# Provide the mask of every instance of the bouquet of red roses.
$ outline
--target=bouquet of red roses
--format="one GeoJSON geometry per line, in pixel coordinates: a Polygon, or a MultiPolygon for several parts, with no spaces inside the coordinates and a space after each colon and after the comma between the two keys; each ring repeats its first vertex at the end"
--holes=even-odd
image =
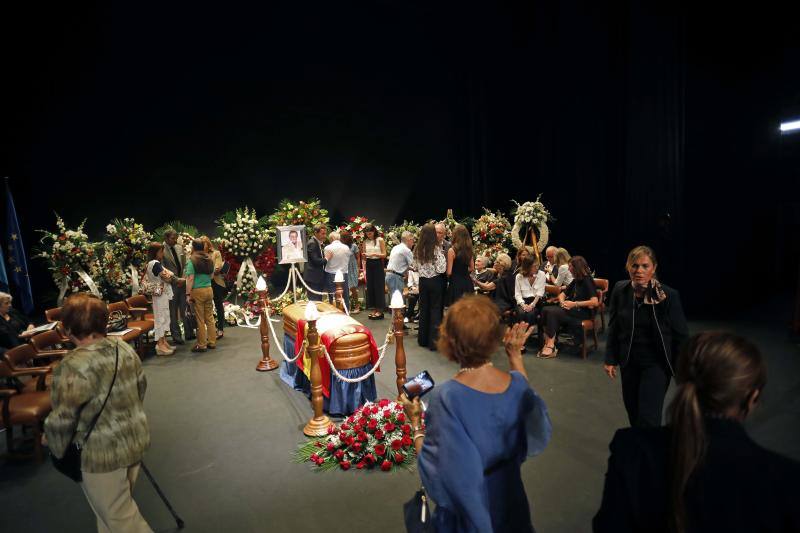
{"type": "Polygon", "coordinates": [[[343,470],[379,468],[383,471],[391,471],[399,468],[413,469],[416,454],[412,437],[412,429],[406,418],[402,405],[387,399],[382,399],[376,403],[368,402],[358,409],[339,426],[331,426],[326,437],[313,438],[299,447],[295,458],[297,462],[312,462],[319,470],[329,470],[339,468],[343,470]]]}

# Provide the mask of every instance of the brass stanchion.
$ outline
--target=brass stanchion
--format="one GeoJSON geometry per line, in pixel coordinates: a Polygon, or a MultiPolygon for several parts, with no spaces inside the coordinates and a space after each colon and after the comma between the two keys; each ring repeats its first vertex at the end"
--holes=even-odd
{"type": "Polygon", "coordinates": [[[323,403],[322,380],[319,358],[323,356],[323,348],[320,342],[320,337],[316,327],[316,323],[320,315],[313,301],[309,301],[306,308],[305,317],[308,327],[306,338],[308,352],[311,360],[311,402],[313,410],[313,415],[302,431],[305,435],[311,437],[327,435],[328,429],[332,424],[329,418],[323,414],[323,403]]]}
{"type": "Polygon", "coordinates": [[[268,287],[263,277],[259,277],[256,286],[259,298],[259,305],[261,309],[261,317],[260,328],[262,357],[255,369],[260,372],[273,370],[279,367],[278,362],[271,358],[269,352],[270,348],[269,341],[269,326],[268,322],[269,318],[268,308],[269,304],[269,298],[268,287]]]}
{"type": "Polygon", "coordinates": [[[338,269],[334,277],[335,289],[335,305],[341,312],[345,312],[344,301],[344,278],[342,272],[338,269]]]}
{"type": "Polygon", "coordinates": [[[406,381],[406,356],[403,343],[404,329],[404,312],[405,307],[402,295],[400,291],[396,290],[392,296],[390,306],[393,312],[393,322],[395,345],[396,382],[398,393],[398,397],[403,391],[403,386],[406,381]]]}

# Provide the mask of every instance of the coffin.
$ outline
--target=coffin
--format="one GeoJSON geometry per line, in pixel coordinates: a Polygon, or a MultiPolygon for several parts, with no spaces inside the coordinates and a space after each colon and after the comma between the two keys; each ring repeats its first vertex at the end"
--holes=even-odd
{"type": "MultiPolygon", "coordinates": [[[[349,379],[356,379],[368,373],[377,361],[378,355],[377,346],[370,330],[329,303],[315,302],[321,317],[316,322],[321,341],[325,345],[338,372],[349,379]]],[[[367,401],[374,401],[377,397],[374,375],[355,383],[349,383],[339,380],[332,372],[324,356],[320,361],[324,409],[333,415],[349,415],[367,401]]],[[[298,302],[283,308],[284,350],[290,356],[297,355],[306,333],[305,313],[307,302],[298,302]],[[302,328],[299,336],[297,328],[302,328]]],[[[282,363],[280,373],[281,379],[291,387],[310,395],[310,384],[309,380],[310,358],[306,354],[294,363],[282,363]]]]}
{"type": "MultiPolygon", "coordinates": [[[[333,334],[337,337],[333,346],[334,350],[329,352],[337,370],[351,369],[361,367],[370,363],[372,355],[372,343],[369,335],[360,332],[342,333],[347,330],[349,326],[362,326],[359,322],[340,311],[332,305],[324,302],[318,302],[317,308],[321,316],[317,323],[318,332],[322,336],[326,334],[333,334]],[[332,330],[339,330],[338,334],[332,330]]],[[[284,308],[283,312],[284,320],[284,332],[296,342],[297,336],[297,325],[305,316],[305,310],[307,302],[297,302],[284,308]]]]}

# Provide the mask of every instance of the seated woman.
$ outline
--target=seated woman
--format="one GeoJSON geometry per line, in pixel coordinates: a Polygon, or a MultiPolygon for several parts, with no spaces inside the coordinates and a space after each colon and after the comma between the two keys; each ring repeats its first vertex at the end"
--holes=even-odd
{"type": "Polygon", "coordinates": [[[669,409],[669,424],[664,427],[619,429],[613,437],[601,506],[593,521],[594,532],[599,532],[738,531],[758,532],[800,531],[800,490],[796,481],[800,476],[800,464],[761,447],[749,437],[742,424],[758,403],[766,383],[766,368],[761,354],[754,344],[734,334],[721,332],[704,332],[691,337],[677,364],[677,390],[669,409]]]}
{"type": "Polygon", "coordinates": [[[532,324],[538,324],[540,305],[542,301],[545,293],[546,275],[543,271],[539,270],[539,261],[534,257],[528,256],[523,259],[521,264],[520,271],[515,277],[515,289],[514,294],[516,303],[517,319],[532,324]]]}
{"type": "Polygon", "coordinates": [[[0,292],[0,348],[3,351],[10,349],[25,343],[27,338],[33,334],[29,332],[35,327],[30,320],[17,310],[12,308],[12,303],[13,297],[9,294],[4,292],[0,292]]]}
{"type": "Polygon", "coordinates": [[[482,291],[492,298],[500,310],[501,314],[514,309],[516,304],[514,297],[514,277],[511,270],[512,264],[511,257],[507,254],[499,254],[494,263],[495,278],[489,282],[475,281],[475,285],[482,291]]]}
{"type": "Polygon", "coordinates": [[[558,248],[555,254],[553,271],[548,276],[548,283],[563,288],[567,287],[573,280],[573,277],[569,269],[569,262],[571,258],[567,250],[563,248],[558,248]]]}
{"type": "MultiPolygon", "coordinates": [[[[475,277],[476,281],[486,284],[494,280],[496,275],[495,271],[490,268],[490,259],[485,256],[477,256],[475,259],[475,277]]],[[[489,291],[478,289],[478,292],[485,295],[489,295],[489,291]]]]}
{"type": "Polygon", "coordinates": [[[411,401],[404,395],[400,396],[413,432],[421,480],[436,507],[432,520],[437,532],[533,531],[529,506],[519,469],[527,457],[535,456],[544,450],[550,440],[551,424],[544,401],[530,387],[522,360],[521,350],[532,329],[525,323],[518,323],[509,329],[501,325],[498,308],[485,296],[469,294],[449,308],[442,324],[438,345],[439,350],[462,367],[454,377],[434,389],[425,415],[426,431],[421,429],[421,406],[418,396],[411,401]],[[502,338],[511,371],[502,371],[493,367],[491,358],[502,338]]]}
{"type": "Polygon", "coordinates": [[[548,306],[543,309],[542,314],[544,325],[544,346],[538,356],[545,359],[557,357],[558,350],[555,346],[556,336],[560,327],[564,325],[574,330],[580,330],[582,321],[592,318],[592,310],[598,306],[598,300],[594,283],[588,265],[582,256],[575,256],[570,259],[569,268],[574,280],[558,297],[559,305],[548,306]]]}

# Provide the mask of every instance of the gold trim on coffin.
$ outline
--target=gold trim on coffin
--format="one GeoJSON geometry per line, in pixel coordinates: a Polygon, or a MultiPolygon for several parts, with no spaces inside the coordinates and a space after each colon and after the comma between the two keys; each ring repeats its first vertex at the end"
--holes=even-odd
{"type": "MultiPolygon", "coordinates": [[[[334,352],[330,354],[337,370],[342,370],[363,367],[371,362],[371,346],[368,335],[361,333],[348,333],[338,338],[335,344],[334,352]]],[[[298,302],[283,308],[284,321],[283,322],[284,332],[290,335],[296,342],[297,336],[297,322],[305,317],[306,302],[298,302]]],[[[320,315],[344,314],[333,306],[324,302],[316,302],[320,315]]],[[[351,318],[352,322],[361,325],[356,320],[351,318]]],[[[321,330],[320,337],[326,332],[321,330]]]]}

